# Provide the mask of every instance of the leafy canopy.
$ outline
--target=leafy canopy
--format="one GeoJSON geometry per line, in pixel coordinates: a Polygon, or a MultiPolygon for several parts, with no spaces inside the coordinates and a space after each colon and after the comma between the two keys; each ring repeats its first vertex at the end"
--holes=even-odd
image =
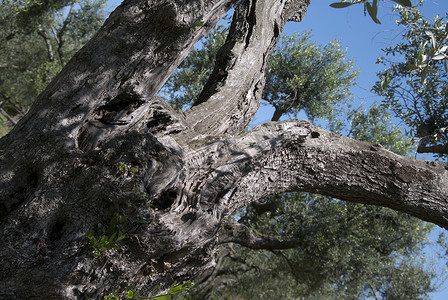
{"type": "Polygon", "coordinates": [[[387,209],[344,202],[317,195],[312,195],[301,193],[291,193],[263,200],[263,204],[275,208],[261,213],[253,205],[240,213],[240,220],[259,235],[274,237],[282,240],[297,239],[301,242],[298,247],[287,250],[275,251],[253,251],[240,246],[233,246],[233,256],[221,271],[221,278],[233,279],[236,284],[224,289],[215,291],[215,295],[224,296],[230,298],[238,296],[247,299],[337,299],[367,299],[375,294],[382,299],[427,299],[429,293],[435,290],[434,281],[437,277],[436,273],[425,268],[422,256],[422,250],[432,226],[411,217],[387,209]]]}
{"type": "Polygon", "coordinates": [[[379,79],[372,90],[384,98],[383,104],[393,111],[394,115],[402,120],[408,128],[408,134],[416,138],[420,144],[419,150],[423,151],[427,144],[433,146],[425,151],[436,153],[439,157],[448,154],[447,144],[448,142],[445,130],[448,125],[448,74],[447,56],[448,44],[448,26],[447,19],[439,16],[435,17],[431,20],[424,17],[416,7],[410,8],[397,8],[400,18],[396,23],[403,28],[402,41],[396,45],[384,49],[385,56],[377,61],[388,67],[378,74],[379,79]]]}
{"type": "Polygon", "coordinates": [[[103,22],[105,17],[104,6],[107,0],[39,1],[35,0],[21,1],[2,0],[0,5],[0,101],[2,110],[0,114],[0,136],[4,135],[28,109],[36,97],[47,85],[81,46],[83,46],[99,28],[103,22]]]}
{"type": "Polygon", "coordinates": [[[279,120],[282,115],[287,114],[295,115],[302,109],[310,120],[317,118],[334,118],[338,107],[345,104],[351,100],[350,87],[355,84],[359,71],[355,69],[354,61],[346,58],[346,52],[336,40],[324,46],[311,41],[311,32],[301,33],[283,37],[271,57],[266,68],[266,84],[262,98],[276,109],[272,121],[279,120]]]}

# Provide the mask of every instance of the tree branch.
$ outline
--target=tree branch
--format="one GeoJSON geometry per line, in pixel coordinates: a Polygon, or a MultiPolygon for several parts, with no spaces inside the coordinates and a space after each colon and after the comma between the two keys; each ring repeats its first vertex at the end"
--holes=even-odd
{"type": "Polygon", "coordinates": [[[11,124],[16,125],[17,123],[17,121],[13,118],[2,108],[1,107],[2,102],[1,104],[0,102],[0,113],[6,117],[11,124]]]}
{"type": "Polygon", "coordinates": [[[57,33],[56,37],[55,35],[55,39],[58,45],[57,50],[58,54],[60,63],[63,64],[64,62],[64,56],[63,47],[65,43],[64,39],[64,35],[67,28],[67,25],[71,22],[73,15],[73,9],[75,5],[76,5],[78,1],[72,1],[68,12],[63,22],[61,27],[57,33]]]}
{"type": "Polygon", "coordinates": [[[220,153],[211,164],[219,165],[212,174],[213,180],[208,181],[206,185],[209,192],[200,197],[201,205],[208,206],[209,201],[214,202],[216,196],[210,193],[213,187],[221,189],[221,195],[226,192],[225,200],[231,203],[227,206],[236,209],[246,206],[256,200],[267,196],[290,191],[302,191],[331,196],[343,200],[360,203],[383,206],[407,213],[448,229],[448,207],[447,203],[448,187],[447,163],[419,161],[397,155],[377,145],[361,142],[335,134],[314,126],[305,121],[290,120],[282,122],[271,122],[257,127],[248,133],[214,146],[220,153]],[[239,199],[234,204],[231,199],[239,199]]]}
{"type": "Polygon", "coordinates": [[[270,250],[274,250],[289,249],[297,247],[301,244],[301,240],[297,239],[298,240],[281,241],[273,238],[267,237],[263,237],[257,236],[252,232],[244,225],[233,221],[227,221],[223,223],[219,233],[218,242],[219,244],[230,243],[236,243],[248,248],[255,250],[261,249],[270,250]]]}
{"type": "Polygon", "coordinates": [[[296,267],[291,261],[285,254],[283,251],[273,250],[272,253],[282,258],[286,263],[290,271],[290,272],[296,281],[297,282],[299,282],[299,279],[297,274],[296,267]]]}
{"type": "Polygon", "coordinates": [[[290,18],[300,22],[306,11],[309,1],[305,0],[285,1],[257,0],[247,0],[241,2],[236,9],[228,36],[225,43],[218,52],[215,67],[197,101],[197,105],[185,112],[187,121],[192,124],[194,131],[200,134],[209,134],[213,135],[226,134],[233,135],[239,133],[245,129],[256,112],[259,106],[265,81],[264,69],[268,59],[278,41],[284,25],[290,18]]]}
{"type": "Polygon", "coordinates": [[[375,300],[379,300],[380,299],[377,294],[375,287],[373,286],[371,282],[368,282],[368,284],[372,292],[375,299],[375,300]]]}
{"type": "Polygon", "coordinates": [[[54,60],[54,55],[51,43],[50,38],[46,32],[42,29],[40,28],[38,31],[38,35],[40,35],[43,39],[45,43],[47,50],[48,58],[49,62],[53,62],[54,60]]]}
{"type": "Polygon", "coordinates": [[[427,146],[419,145],[417,149],[417,153],[427,153],[444,154],[448,154],[448,144],[443,145],[437,144],[439,145],[427,146]]]}
{"type": "MultiPolygon", "coordinates": [[[[152,0],[148,1],[130,0],[122,3],[111,15],[99,31],[71,60],[34,103],[29,113],[13,130],[18,134],[33,130],[41,132],[52,132],[52,139],[67,140],[66,145],[73,145],[79,135],[85,128],[81,128],[84,124],[97,121],[98,113],[103,113],[104,108],[108,108],[110,113],[117,113],[113,110],[117,108],[123,113],[123,107],[130,114],[135,111],[147,111],[153,97],[199,39],[205,35],[237,0],[208,0],[188,2],[182,1],[152,0]],[[57,138],[52,128],[59,128],[57,138]],[[201,27],[193,25],[200,20],[201,27]]],[[[127,124],[119,127],[129,129],[143,119],[134,119],[127,124]]]]}

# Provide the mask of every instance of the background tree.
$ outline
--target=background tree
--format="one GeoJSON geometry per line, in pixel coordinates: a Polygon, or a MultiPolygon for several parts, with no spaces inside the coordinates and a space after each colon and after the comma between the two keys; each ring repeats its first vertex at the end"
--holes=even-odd
{"type": "MultiPolygon", "coordinates": [[[[226,257],[215,279],[204,286],[202,292],[208,292],[206,299],[211,294],[230,299],[240,297],[244,299],[270,299],[277,296],[286,299],[313,299],[317,297],[324,299],[342,298],[347,299],[363,299],[371,297],[378,299],[385,299],[405,297],[411,299],[427,299],[430,292],[434,291],[437,279],[440,274],[424,265],[425,261],[421,259],[422,251],[421,247],[425,245],[431,226],[424,225],[419,221],[388,210],[353,204],[348,204],[320,196],[301,194],[285,194],[276,199],[267,199],[261,203],[267,206],[278,206],[277,211],[266,211],[262,214],[253,207],[243,214],[244,221],[249,222],[248,226],[258,235],[274,237],[282,240],[293,239],[297,241],[296,247],[285,250],[274,249],[254,251],[237,244],[222,250],[226,257]]],[[[200,294],[196,299],[200,299],[205,294],[200,294]]]]}
{"type": "Polygon", "coordinates": [[[287,36],[283,37],[267,64],[266,77],[266,84],[263,94],[263,99],[275,108],[271,121],[278,121],[280,117],[287,114],[295,116],[301,111],[305,112],[309,120],[313,121],[317,118],[323,118],[329,120],[335,118],[340,109],[351,101],[350,87],[356,83],[359,71],[355,69],[354,62],[346,57],[346,52],[337,41],[333,40],[328,45],[319,45],[311,41],[311,32],[306,32],[299,35],[287,36]]]}
{"type": "Polygon", "coordinates": [[[81,46],[85,44],[100,27],[105,18],[104,6],[107,0],[71,0],[69,1],[2,1],[0,13],[0,54],[0,101],[1,115],[0,134],[4,135],[26,112],[36,97],[47,85],[81,46]]]}

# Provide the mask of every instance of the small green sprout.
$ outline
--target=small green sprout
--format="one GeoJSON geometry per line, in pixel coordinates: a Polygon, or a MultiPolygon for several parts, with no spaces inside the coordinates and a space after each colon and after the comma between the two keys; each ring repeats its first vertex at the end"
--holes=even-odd
{"type": "Polygon", "coordinates": [[[93,254],[98,257],[101,257],[105,251],[112,249],[122,249],[117,243],[122,240],[127,236],[119,230],[116,225],[124,222],[128,218],[122,218],[115,216],[110,220],[110,226],[107,230],[102,224],[99,223],[96,230],[91,230],[87,233],[87,237],[90,241],[91,249],[93,254]]]}
{"type": "Polygon", "coordinates": [[[205,23],[199,19],[194,22],[193,23],[191,26],[191,28],[194,30],[192,31],[197,31],[195,30],[199,27],[202,27],[205,23]]]}

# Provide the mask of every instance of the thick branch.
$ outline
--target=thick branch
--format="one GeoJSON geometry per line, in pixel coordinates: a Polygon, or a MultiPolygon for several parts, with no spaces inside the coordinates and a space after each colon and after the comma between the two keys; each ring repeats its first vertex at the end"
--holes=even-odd
{"type": "Polygon", "coordinates": [[[290,120],[278,123],[273,122],[262,125],[242,136],[214,146],[221,150],[214,164],[219,165],[214,172],[214,179],[209,181],[207,188],[211,190],[213,185],[221,184],[221,194],[227,189],[228,206],[236,209],[247,205],[253,201],[271,195],[291,191],[303,191],[331,196],[342,200],[389,207],[395,210],[402,211],[448,229],[448,184],[447,163],[419,161],[397,155],[377,145],[361,142],[337,135],[314,126],[305,121],[290,120]],[[226,186],[221,182],[225,178],[226,186]],[[238,199],[234,204],[231,199],[238,199]]]}
{"type": "Polygon", "coordinates": [[[38,98],[29,112],[14,129],[16,139],[24,138],[17,133],[31,136],[30,132],[51,133],[53,139],[66,140],[66,144],[72,147],[85,128],[80,127],[87,123],[98,121],[106,107],[109,117],[125,131],[143,120],[134,118],[129,123],[117,122],[122,115],[130,115],[136,111],[141,112],[148,111],[152,98],[200,38],[215,24],[237,0],[170,1],[151,0],[147,1],[131,0],[122,3],[111,15],[96,35],[77,53],[56,78],[38,98]],[[57,137],[54,128],[58,128],[57,137]],[[197,22],[202,25],[196,27],[197,22]]]}
{"type": "Polygon", "coordinates": [[[264,70],[268,58],[274,49],[282,31],[284,25],[290,18],[298,21],[304,17],[309,0],[283,1],[261,0],[247,0],[241,2],[235,12],[227,40],[218,53],[215,67],[197,102],[199,105],[193,107],[185,113],[187,121],[193,125],[195,133],[216,135],[221,134],[236,134],[245,129],[256,112],[260,102],[263,88],[265,83],[264,70]]]}

